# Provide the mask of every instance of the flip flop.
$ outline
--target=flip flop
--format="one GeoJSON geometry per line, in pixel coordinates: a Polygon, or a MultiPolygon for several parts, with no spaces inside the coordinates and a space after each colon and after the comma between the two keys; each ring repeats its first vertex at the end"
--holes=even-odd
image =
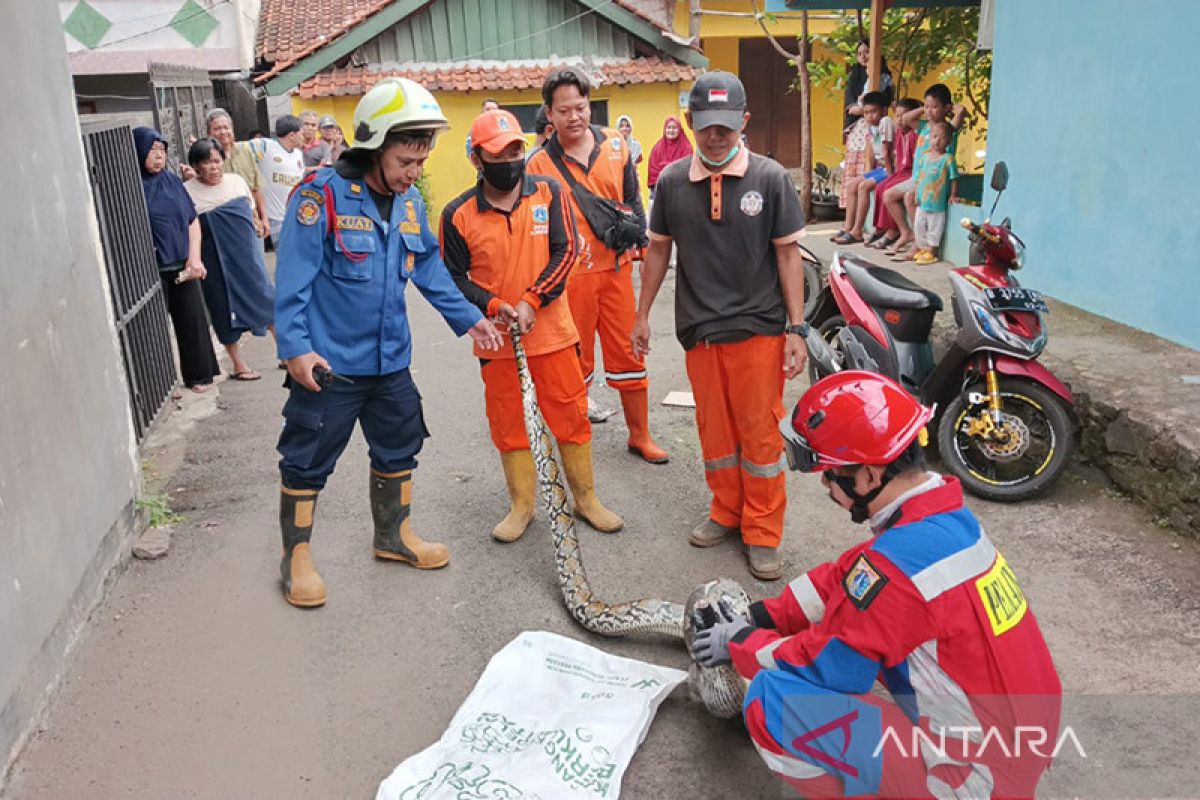
{"type": "Polygon", "coordinates": [[[843,232],[837,237],[832,240],[835,243],[841,245],[849,245],[863,242],[863,238],[857,238],[847,233],[843,232]]]}
{"type": "Polygon", "coordinates": [[[262,378],[261,374],[253,370],[233,373],[230,375],[230,379],[234,380],[247,382],[259,380],[262,378]]]}
{"type": "Polygon", "coordinates": [[[843,237],[848,235],[845,230],[839,229],[834,235],[830,237],[830,242],[838,242],[839,237],[843,237]]]}
{"type": "Polygon", "coordinates": [[[868,244],[867,246],[872,248],[886,251],[888,249],[894,246],[898,239],[898,237],[893,238],[885,236],[873,244],[868,244]]]}

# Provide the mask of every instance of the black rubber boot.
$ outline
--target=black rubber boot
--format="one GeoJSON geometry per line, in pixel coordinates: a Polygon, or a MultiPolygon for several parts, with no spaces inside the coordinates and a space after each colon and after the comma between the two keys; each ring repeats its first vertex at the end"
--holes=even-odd
{"type": "Polygon", "coordinates": [[[410,516],[412,485],[412,470],[395,473],[381,473],[372,469],[370,479],[370,499],[375,531],[374,540],[374,553],[377,558],[394,561],[401,561],[421,569],[437,569],[445,566],[449,560],[448,549],[442,544],[424,541],[412,531],[410,516]]]}
{"type": "Polygon", "coordinates": [[[281,563],[281,574],[286,601],[296,607],[317,607],[326,603],[326,587],[313,565],[310,552],[310,540],[318,491],[312,490],[297,490],[284,487],[281,491],[280,520],[283,544],[283,557],[281,563]]]}

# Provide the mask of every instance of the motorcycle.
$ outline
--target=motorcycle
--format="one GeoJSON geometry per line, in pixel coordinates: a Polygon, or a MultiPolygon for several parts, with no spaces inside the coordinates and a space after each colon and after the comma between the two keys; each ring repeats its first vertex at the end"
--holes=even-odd
{"type": "MultiPolygon", "coordinates": [[[[959,330],[945,353],[935,362],[930,337],[934,318],[943,308],[942,298],[895,271],[843,252],[834,254],[827,281],[808,321],[812,328],[806,338],[813,380],[844,369],[863,369],[888,375],[939,412],[931,424],[942,461],[970,492],[986,499],[1012,502],[1035,497],[1055,482],[1068,464],[1075,445],[1076,424],[1071,391],[1037,360],[1048,342],[1043,317],[1049,310],[1040,292],[1021,287],[1013,273],[1024,265],[1025,245],[1012,230],[1009,218],[994,226],[988,217],[982,225],[962,220],[972,239],[971,266],[950,270],[953,312],[959,330]]],[[[997,195],[992,214],[1008,181],[1008,169],[1002,161],[994,169],[991,184],[997,195]]]]}

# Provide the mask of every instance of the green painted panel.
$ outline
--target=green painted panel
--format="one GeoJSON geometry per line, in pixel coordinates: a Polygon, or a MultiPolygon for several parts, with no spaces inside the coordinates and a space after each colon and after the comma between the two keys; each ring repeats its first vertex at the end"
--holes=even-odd
{"type": "Polygon", "coordinates": [[[574,0],[438,0],[360,45],[358,53],[368,63],[434,62],[475,58],[491,60],[548,58],[553,55],[570,56],[632,57],[634,53],[633,37],[597,13],[581,13],[589,9],[574,0]]]}

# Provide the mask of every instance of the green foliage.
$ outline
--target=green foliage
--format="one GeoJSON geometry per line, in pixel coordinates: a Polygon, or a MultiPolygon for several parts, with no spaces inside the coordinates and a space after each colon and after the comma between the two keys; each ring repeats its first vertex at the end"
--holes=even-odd
{"type": "Polygon", "coordinates": [[[151,528],[157,528],[182,522],[186,517],[172,510],[170,506],[170,498],[164,494],[148,495],[137,500],[135,504],[136,508],[146,515],[148,523],[151,528]]]}
{"type": "Polygon", "coordinates": [[[428,169],[424,169],[421,174],[415,185],[425,205],[428,214],[432,217],[434,208],[433,203],[433,196],[428,169]]]}
{"type": "MultiPolygon", "coordinates": [[[[968,114],[967,126],[978,130],[986,126],[990,93],[991,52],[976,50],[979,8],[938,8],[892,9],[885,12],[883,28],[884,54],[896,85],[895,99],[910,96],[919,99],[924,86],[915,84],[919,81],[937,82],[952,79],[964,88],[956,99],[966,107],[968,114]]],[[[854,52],[865,31],[869,31],[869,22],[864,21],[861,30],[857,14],[846,13],[833,33],[812,37],[835,55],[813,60],[810,70],[814,83],[828,91],[839,93],[844,90],[848,67],[854,62],[854,52]]]]}

